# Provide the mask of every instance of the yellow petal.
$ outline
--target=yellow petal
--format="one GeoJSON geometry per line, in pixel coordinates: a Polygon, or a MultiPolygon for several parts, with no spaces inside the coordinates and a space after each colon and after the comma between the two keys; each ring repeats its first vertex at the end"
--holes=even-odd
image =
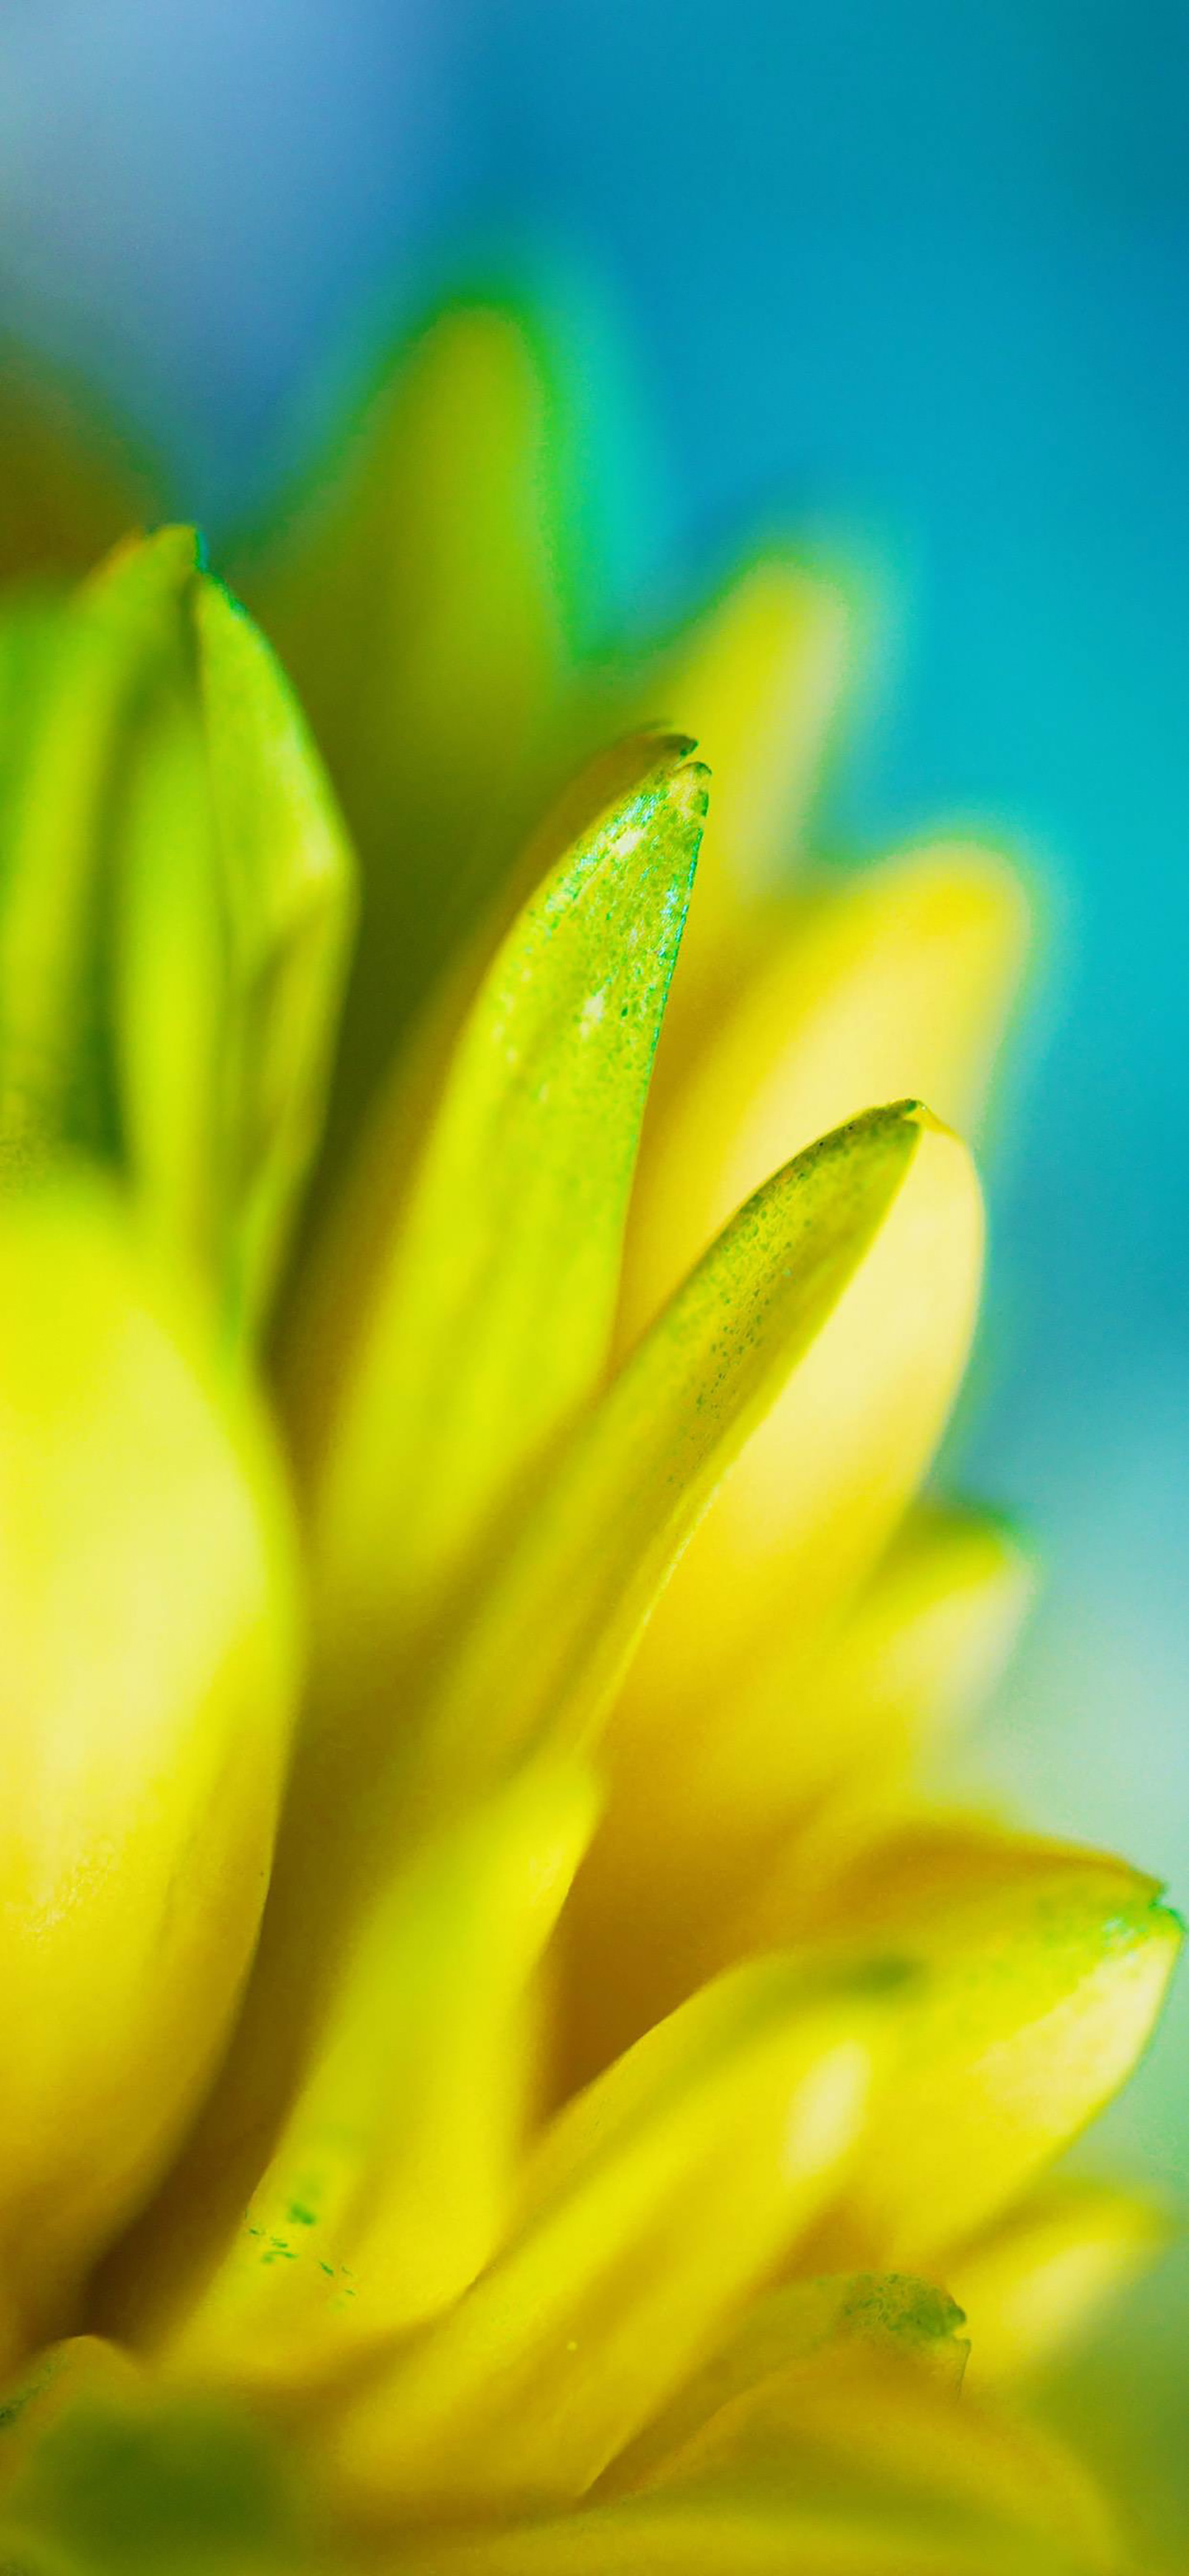
{"type": "Polygon", "coordinates": [[[1136,2195],[1101,2184],[1068,2180],[1049,2184],[950,2256],[945,2269],[969,2317],[975,2380],[1012,2379],[1049,2361],[1084,2330],[1099,2308],[1149,2266],[1169,2236],[1168,2222],[1160,2211],[1136,2195]]]}
{"type": "Polygon", "coordinates": [[[5,1953],[0,2019],[7,2111],[0,2161],[0,2221],[9,2294],[20,2317],[43,2333],[75,2280],[154,2180],[205,2080],[235,2004],[255,1936],[266,1878],[294,1678],[290,1552],[275,1467],[242,1395],[225,1397],[195,1369],[140,1274],[113,1206],[81,1186],[21,1194],[0,1215],[0,1582],[5,1636],[3,1766],[5,1953]]]}
{"type": "MultiPolygon", "coordinates": [[[[717,1026],[704,1030],[696,1059],[650,1117],[629,1245],[625,1301],[629,1329],[650,1314],[741,1197],[775,1164],[873,1099],[913,1096],[927,1099],[943,1121],[966,1135],[977,1122],[1023,966],[1030,921],[1022,883],[996,853],[962,844],[936,843],[887,861],[752,925],[750,955],[717,1026]]],[[[709,730],[699,734],[717,776],[716,750],[709,730]]]]}
{"type": "Polygon", "coordinates": [[[1000,1519],[957,1506],[926,1503],[914,1508],[898,1531],[823,1664],[825,1751],[802,1743],[796,1750],[805,1766],[803,1804],[850,1780],[858,1794],[872,1766],[899,1777],[927,1755],[982,1701],[998,1679],[1034,1593],[1034,1567],[1017,1537],[1000,1519]]]}
{"type": "Polygon", "coordinates": [[[747,2444],[753,2426],[787,2420],[795,2436],[798,2401],[803,2399],[806,2377],[836,2363],[849,2366],[859,2351],[909,2361],[940,2376],[953,2390],[962,2386],[969,2347],[962,2334],[963,2314],[952,2298],[929,2283],[901,2275],[856,2274],[795,2281],[756,2300],[734,2334],[614,2462],[599,2485],[601,2495],[619,2494],[677,2479],[747,2444]]]}
{"type": "Polygon", "coordinates": [[[890,1813],[922,1786],[922,1767],[961,1718],[976,1708],[998,1677],[1034,1592],[1033,1566],[1004,1524],[977,1513],[927,1504],[910,1512],[843,1625],[830,1639],[790,1708],[785,1673],[755,1674],[733,1702],[729,1721],[706,1746],[695,1797],[692,1781],[685,1795],[691,1808],[699,1807],[725,1865],[727,1843],[741,1856],[735,1882],[752,1905],[764,1866],[797,1835],[797,1864],[804,1881],[836,1872],[847,1851],[886,1829],[890,1813]]]}
{"type": "MultiPolygon", "coordinates": [[[[704,851],[698,901],[684,950],[664,1040],[662,1080],[671,1079],[705,1031],[705,1012],[730,992],[753,935],[756,904],[786,882],[818,786],[828,735],[847,678],[851,614],[841,585],[776,554],[757,559],[683,639],[648,681],[648,705],[664,704],[705,746],[715,780],[714,804],[704,851]]],[[[779,1143],[762,1168],[771,1168],[795,1146],[839,1120],[829,1115],[815,1127],[779,1143]]],[[[923,1085],[875,1082],[862,1098],[890,1098],[912,1090],[933,1097],[923,1085]]]]}
{"type": "Polygon", "coordinates": [[[982,1201],[968,1155],[949,1131],[930,1124],[904,1187],[818,1338],[757,1432],[685,1555],[629,1679],[611,1748],[629,1747],[638,1728],[681,1798],[681,1743],[714,1728],[754,1669],[770,1675],[778,1664],[791,1705],[800,1696],[808,1660],[880,1555],[931,1460],[964,1367],[976,1310],[983,1241],[982,1201]]]}
{"type": "Polygon", "coordinates": [[[299,1743],[255,1973],[236,2039],[178,2185],[184,2196],[256,2135],[266,2159],[315,2034],[328,1963],[387,1882],[414,1834],[465,1806],[533,1748],[572,1747],[589,1737],[676,1552],[733,1450],[815,1331],[872,1237],[920,1147],[928,1114],[903,1104],[870,1114],[798,1159],[745,1208],[578,1429],[493,1560],[472,1571],[399,1702],[383,1688],[353,1728],[335,1724],[339,1704],[329,1695],[299,1743]]]}
{"type": "MultiPolygon", "coordinates": [[[[825,1645],[882,1551],[928,1464],[961,1372],[975,1313],[982,1246],[982,1205],[970,1160],[953,1135],[929,1121],[898,1194],[817,1333],[686,1550],[633,1661],[606,1736],[610,1791],[606,1820],[581,1887],[581,1905],[614,1949],[605,1991],[609,2043],[638,2027],[652,1997],[668,2004],[687,1988],[703,1942],[721,1940],[736,1909],[773,1767],[770,1750],[752,1794],[748,1763],[758,1747],[819,1734],[813,1703],[825,1645]],[[666,1818],[664,1836],[652,1836],[650,1820],[659,1802],[666,1818]]],[[[604,2039],[592,2025],[575,2061],[580,2073],[600,2061],[604,2039]]]]}
{"type": "Polygon", "coordinates": [[[411,2576],[1006,2576],[1118,2576],[1123,2562],[1108,2510],[1075,2461],[1037,2432],[963,2401],[926,2371],[871,2363],[805,2373],[793,2415],[782,2409],[772,2425],[751,2421],[735,2452],[639,2493],[555,2519],[523,2522],[504,2530],[402,2535],[399,2564],[411,2576]]]}
{"type": "Polygon", "coordinates": [[[460,2304],[346,2410],[335,2444],[337,2470],[348,2490],[447,2515],[579,2495],[707,2354],[751,2291],[819,2208],[858,2132],[869,2090],[873,2044],[900,1982],[879,1970],[807,1971],[799,1961],[770,1960],[734,1973],[684,2006],[564,2112],[545,2136],[528,2176],[523,2214],[506,2250],[460,2304]]]}
{"type": "Polygon", "coordinates": [[[846,1621],[790,1685],[787,1656],[773,1654],[770,1668],[749,1668],[703,1727],[659,1744],[633,1703],[631,1727],[612,1725],[613,1794],[565,1916],[566,1993],[564,2075],[566,2090],[591,2074],[701,1980],[754,1948],[754,1917],[769,1873],[781,1884],[792,1866],[803,1894],[836,1874],[850,1852],[884,1832],[924,1752],[992,1682],[1031,1595],[1031,1568],[1003,1526],[971,1513],[922,1506],[909,1516],[846,1621]],[[655,1833],[657,1797],[664,1797],[665,1834],[655,1833]]]}
{"type": "MultiPolygon", "coordinates": [[[[809,1899],[816,1929],[869,1944],[877,1928],[890,1947],[921,1962],[929,1972],[906,2014],[906,2046],[878,2120],[878,2144],[857,2172],[830,2248],[829,2262],[874,2258],[882,2266],[928,2269],[1018,2195],[1107,2102],[1126,2078],[1148,2038],[1179,1948],[1180,1928],[1152,1881],[1095,1852],[1003,1835],[978,1826],[938,1824],[906,1829],[843,1872],[827,1899],[817,1890],[809,1899]]],[[[756,1937],[791,1936],[802,1897],[791,1865],[782,1902],[769,1903],[756,1937]]]]}
{"type": "Polygon", "coordinates": [[[532,1495],[523,1523],[482,1583],[473,1625],[458,1642],[442,1639],[440,1675],[427,1703],[419,1758],[431,1777],[456,1783],[472,1761],[487,1767],[527,1740],[583,1737],[606,1711],[662,1584],[720,1479],[785,1382],[813,1370],[822,1327],[849,1293],[857,1266],[875,1266],[920,1164],[952,1149],[917,1103],[898,1103],[859,1118],[794,1159],[741,1209],[582,1421],[554,1471],[532,1495]]]}
{"type": "MultiPolygon", "coordinates": [[[[823,1640],[880,1555],[931,1458],[964,1366],[976,1307],[982,1244],[981,1210],[970,1166],[954,1139],[935,1131],[873,1248],[814,1348],[748,1448],[693,1541],[644,1642],[611,1732],[612,1796],[598,1861],[623,1882],[640,1875],[632,1850],[643,1777],[664,1796],[667,1818],[660,1884],[649,1856],[647,1909],[657,1916],[714,1915],[705,1866],[737,1875],[771,1770],[750,1759],[774,1712],[810,1708],[823,1640]],[[732,1838],[731,1797],[741,1801],[739,1831],[732,1838]]],[[[1024,924],[1020,890],[1004,867],[976,854],[951,851],[909,857],[820,900],[801,931],[753,981],[648,1143],[630,1248],[632,1313],[647,1312],[681,1258],[704,1240],[722,1205],[783,1137],[795,1142],[847,1103],[911,1066],[936,1087],[944,1109],[967,1112],[985,1076],[1018,968],[1024,924]]]]}
{"type": "MultiPolygon", "coordinates": [[[[539,2080],[540,2007],[535,1973],[591,1825],[592,1789],[580,1772],[551,1765],[521,1777],[428,1845],[388,1887],[357,1940],[308,2079],[236,2239],[204,2298],[171,2342],[170,2365],[237,2384],[310,2380],[360,2349],[421,2322],[459,2296],[495,2252],[506,2224],[539,2080]]],[[[193,2228],[192,2183],[178,2217],[193,2228]]]]}
{"type": "Polygon", "coordinates": [[[336,1417],[360,1342],[382,1309],[408,1205],[422,1166],[426,1141],[448,1086],[454,1055],[502,946],[520,916],[620,812],[654,786],[658,762],[675,743],[652,728],[616,740],[573,774],[548,808],[420,1012],[349,1152],[343,1179],[336,1171],[333,1204],[317,1214],[283,1321],[279,1397],[299,1474],[311,1486],[324,1464],[336,1417]]]}
{"type": "Polygon", "coordinates": [[[361,1653],[373,1682],[377,1663],[423,1616],[466,1545],[595,1383],[604,1365],[618,1278],[623,1224],[651,1062],[682,926],[705,807],[705,773],[685,757],[689,745],[656,744],[650,771],[572,847],[514,924],[491,968],[460,1039],[404,1217],[374,1274],[332,1423],[313,1508],[321,1632],[341,1699],[344,1655],[361,1653]]]}
{"type": "MultiPolygon", "coordinates": [[[[940,1117],[965,1129],[990,1067],[1019,969],[1026,920],[1018,884],[1003,865],[973,851],[940,850],[898,861],[818,900],[807,916],[757,930],[757,968],[719,1033],[703,1047],[691,1076],[648,1129],[629,1245],[625,1299],[629,1326],[648,1313],[735,1200],[775,1161],[869,1099],[905,1095],[928,1099],[940,1117]]],[[[905,1205],[901,1254],[889,1229],[885,1273],[868,1263],[836,1328],[748,1452],[680,1572],[639,1669],[639,1701],[685,1714],[738,1675],[741,1657],[822,1622],[878,1553],[932,1454],[964,1363],[974,1312],[982,1240],[972,1195],[939,1173],[937,1200],[912,1231],[905,1205]]]]}

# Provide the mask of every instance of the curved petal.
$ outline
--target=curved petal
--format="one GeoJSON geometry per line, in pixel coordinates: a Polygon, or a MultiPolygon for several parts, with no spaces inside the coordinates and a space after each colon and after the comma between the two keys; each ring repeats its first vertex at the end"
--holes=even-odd
{"type": "Polygon", "coordinates": [[[334,777],[363,866],[365,935],[357,954],[336,1107],[338,1142],[357,1115],[430,981],[515,848],[534,795],[573,654],[572,512],[559,468],[560,403],[549,367],[518,314],[492,305],[441,311],[378,387],[347,446],[321,464],[308,492],[291,497],[270,548],[236,576],[292,675],[334,777]]]}
{"type": "Polygon", "coordinates": [[[773,2425],[752,2419],[720,2457],[669,2483],[561,2518],[522,2522],[504,2530],[402,2536],[399,2564],[413,2576],[626,2576],[818,2576],[1118,2576],[1122,2555],[1108,2508],[1071,2457],[1036,2432],[955,2397],[927,2371],[870,2363],[806,2374],[794,2415],[783,2409],[773,2425]]]}
{"type": "Polygon", "coordinates": [[[320,1634],[342,1698],[344,1658],[361,1649],[373,1682],[377,1662],[418,1624],[467,1545],[597,1381],[605,1362],[620,1266],[623,1225],[651,1064],[681,932],[706,804],[705,772],[687,759],[689,744],[656,742],[647,773],[577,841],[522,911],[489,970],[456,1049],[407,1204],[372,1278],[332,1408],[312,1504],[320,1634]]]}
{"type": "Polygon", "coordinates": [[[949,2256],[946,2271],[969,2317],[976,2382],[1015,2378],[1044,2365],[1084,2331],[1100,2309],[1153,2263],[1172,2233],[1167,2215],[1136,2193],[1099,2183],[1068,2179],[1052,2181],[949,2256]]]}
{"type": "Polygon", "coordinates": [[[773,1653],[797,1676],[878,1558],[932,1459],[965,1364],[975,1317],[983,1248],[982,1200],[968,1155],[949,1131],[931,1123],[903,1187],[821,1333],[755,1433],[685,1556],[628,1679],[613,1741],[629,1746],[637,1725],[657,1742],[712,1725],[754,1667],[770,1669],[773,1653]]]}
{"type": "Polygon", "coordinates": [[[171,666],[181,631],[181,610],[197,576],[198,542],[192,529],[169,528],[122,546],[58,612],[52,635],[44,634],[39,687],[20,712],[24,742],[6,784],[0,912],[0,1137],[6,1154],[39,1157],[50,1144],[110,1145],[110,1106],[101,1071],[100,922],[108,891],[108,830],[116,748],[126,748],[133,712],[149,671],[171,666]]]}
{"type": "MultiPolygon", "coordinates": [[[[304,2384],[436,2314],[464,2291],[495,2253],[507,2225],[540,2083],[541,2030],[540,1961],[592,1822],[592,1784],[572,1766],[547,1764],[516,1777],[482,1806],[430,1840],[383,1892],[341,1975],[316,2060],[231,2246],[201,2299],[170,2338],[169,2367],[236,2386],[304,2384]]],[[[196,2230],[198,2181],[189,2174],[173,2215],[173,2229],[196,2230]]],[[[211,2178],[225,2198],[229,2177],[224,2167],[211,2178]]]]}
{"type": "MultiPolygon", "coordinates": [[[[756,915],[749,926],[750,949],[717,1023],[702,1032],[697,1055],[652,1105],[629,1239],[625,1299],[626,1330],[638,1330],[741,1197],[783,1158],[872,1100],[911,1096],[927,1099],[943,1121],[965,1135],[976,1125],[1023,970],[1030,921],[1024,887],[1004,859],[989,849],[938,841],[899,855],[786,907],[780,916],[756,915]]],[[[719,802],[714,734],[699,732],[716,775],[715,810],[719,802]]],[[[697,910],[704,908],[706,861],[697,910]]]]}
{"type": "MultiPolygon", "coordinates": [[[[722,1006],[751,958],[757,906],[786,884],[820,780],[824,752],[848,674],[851,616],[843,585],[775,552],[751,563],[647,678],[648,705],[665,704],[704,746],[716,781],[697,904],[690,926],[662,1048],[660,1079],[664,1102],[706,1034],[708,1015],[722,1006]]],[[[802,1137],[780,1141],[761,1169],[771,1168],[799,1141],[838,1122],[829,1116],[802,1137]]],[[[874,1084],[863,1096],[873,1100],[925,1088],[911,1083],[874,1084]]],[[[758,1168],[737,1198],[762,1175],[758,1168]]]]}
{"type": "Polygon", "coordinates": [[[750,2422],[776,2423],[784,2409],[795,2439],[798,2401],[810,2376],[838,2362],[847,2366],[866,2351],[890,2361],[897,2358],[936,2373],[955,2391],[962,2385],[970,2345],[962,2336],[963,2312],[953,2299],[930,2283],[904,2275],[855,2274],[796,2280],[759,2298],[746,2313],[738,2329],[610,2467],[599,2487],[601,2495],[621,2494],[679,2478],[745,2443],[750,2422]]]}
{"type": "Polygon", "coordinates": [[[824,1330],[873,1268],[883,1274],[885,1244],[909,1198],[920,1221],[914,1177],[925,1166],[924,1200],[936,1226],[934,1163],[961,1152],[916,1102],[870,1111],[795,1158],[741,1208],[581,1422],[478,1592],[479,1610],[456,1652],[447,1652],[423,1719],[423,1758],[434,1774],[456,1778],[471,1758],[487,1765],[527,1739],[583,1739],[604,1715],[663,1586],[723,1475],[758,1422],[808,1377],[812,1407],[824,1330]]]}
{"type": "Polygon", "coordinates": [[[276,1469],[247,1401],[196,1369],[136,1260],[114,1205],[96,1191],[63,1185],[13,1200],[0,1215],[0,1590],[5,1641],[2,1736],[5,1944],[0,2019],[7,2111],[0,2161],[0,2218],[6,2278],[19,2321],[44,2333],[91,2262],[158,2176],[223,2042],[254,1941],[265,1887],[295,1679],[291,1546],[276,1469]]]}
{"type": "Polygon", "coordinates": [[[335,2439],[335,2466],[347,2489],[422,2512],[496,2511],[580,2494],[723,2336],[743,2301],[805,2227],[858,2136],[870,2085],[872,2052],[899,1982],[861,1968],[818,1973],[779,1959],[733,1973],[657,2028],[553,2123],[528,2174],[523,2214],[506,2250],[457,2308],[346,2409],[335,2439]]]}
{"type": "MultiPolygon", "coordinates": [[[[884,2266],[929,2269],[1024,2190],[1122,2085],[1148,2039],[1180,1946],[1181,1929],[1155,1883],[1106,1855],[958,1823],[911,1826],[874,1849],[808,1901],[816,1932],[869,1944],[877,1930],[895,1953],[917,1959],[928,1972],[905,2015],[906,2048],[879,2114],[878,2146],[859,2168],[830,2241],[829,2262],[874,2259],[884,2266]]],[[[792,1937],[802,1900],[792,1866],[780,1896],[771,1891],[753,1928],[758,1940],[792,1937]]]]}
{"type": "Polygon", "coordinates": [[[329,2007],[342,1946],[407,1855],[410,1837],[465,1809],[531,1752],[580,1748],[595,1729],[654,1597],[724,1465],[822,1322],[878,1229],[928,1131],[927,1113],[903,1103],[855,1122],[781,1172],[739,1215],[604,1395],[593,1403],[499,1546],[472,1568],[395,1709],[388,1689],[378,1691],[369,1729],[338,1727],[334,1697],[325,1698],[300,1745],[252,1983],[231,2054],[176,2187],[185,2197],[255,2138],[266,2162],[329,2007]]]}
{"type": "Polygon", "coordinates": [[[1007,1651],[1032,1590],[1030,1566],[1010,1533],[990,1517],[927,1505],[911,1513],[851,1611],[812,1659],[775,1647],[768,1666],[749,1665],[704,1725],[654,1731],[633,1701],[629,1724],[611,1725],[612,1776],[610,1802],[565,1914],[563,1933],[566,1968],[562,2078],[566,2089],[585,2080],[682,1995],[755,1946],[754,1920],[768,1876],[782,1885],[792,1869],[803,1897],[835,1877],[853,1852],[887,1831],[922,1756],[988,1686],[1007,1651]],[[659,1802],[663,1802],[664,1834],[655,1830],[659,1802]]]}

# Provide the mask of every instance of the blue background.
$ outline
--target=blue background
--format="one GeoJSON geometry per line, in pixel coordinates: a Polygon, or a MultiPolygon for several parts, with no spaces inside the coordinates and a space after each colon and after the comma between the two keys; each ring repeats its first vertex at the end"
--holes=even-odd
{"type": "MultiPolygon", "coordinates": [[[[1176,0],[696,0],[510,0],[487,10],[425,0],[10,0],[0,21],[0,282],[6,314],[50,350],[80,356],[155,427],[174,456],[178,504],[217,521],[263,486],[303,387],[477,244],[514,245],[561,288],[605,414],[614,396],[639,410],[637,465],[619,473],[607,578],[627,608],[695,587],[754,526],[798,525],[878,567],[884,607],[870,706],[839,790],[838,827],[888,839],[927,819],[987,820],[1030,852],[1051,888],[1049,974],[1033,1054],[993,1179],[995,1299],[982,1396],[958,1444],[961,1469],[1036,1527],[1052,1568],[1048,1599],[984,1750],[995,1775],[1024,1789],[1056,1826],[1118,1842],[1189,1890],[1189,1752],[1186,1723],[1189,1400],[1185,838],[1189,671],[1189,12],[1176,0]]],[[[1184,2048],[1172,2036],[1119,2117],[1149,2166],[1172,2172],[1189,2117],[1184,2048]]]]}

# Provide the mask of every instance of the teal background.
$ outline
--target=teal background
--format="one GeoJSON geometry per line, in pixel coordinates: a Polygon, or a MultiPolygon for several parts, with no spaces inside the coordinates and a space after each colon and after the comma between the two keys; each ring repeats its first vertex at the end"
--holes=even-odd
{"type": "MultiPolygon", "coordinates": [[[[619,405],[604,567],[613,604],[633,617],[697,589],[753,530],[792,525],[876,572],[872,694],[830,817],[837,835],[890,839],[934,818],[993,823],[1027,852],[1049,890],[1049,959],[1036,1036],[993,1169],[994,1317],[956,1453],[960,1471],[1033,1525],[1051,1569],[1047,1600],[983,1750],[990,1768],[1063,1828],[1125,1845],[1189,1894],[1187,1144],[1185,860],[1189,674],[1189,15],[1180,0],[700,0],[511,0],[485,11],[450,0],[109,0],[105,8],[32,0],[0,18],[0,287],[6,314],[49,350],[82,357],[168,444],[180,506],[218,522],[260,493],[329,357],[366,343],[475,252],[524,263],[563,316],[573,362],[589,378],[595,446],[619,405]]],[[[1148,2169],[1184,2176],[1189,2119],[1185,1993],[1160,2052],[1115,2118],[1148,2169]]]]}

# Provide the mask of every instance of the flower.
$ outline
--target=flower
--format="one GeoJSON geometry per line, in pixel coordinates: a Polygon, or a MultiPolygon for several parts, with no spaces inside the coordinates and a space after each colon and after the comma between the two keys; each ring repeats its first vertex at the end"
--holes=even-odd
{"type": "Polygon", "coordinates": [[[182,530],[127,543],[76,593],[14,596],[0,644],[5,871],[0,927],[0,1568],[6,1643],[4,2367],[0,2537],[22,2569],[390,2569],[439,2576],[742,2576],[982,2576],[1121,2568],[1127,2552],[1086,2473],[990,2394],[1140,2250],[1149,2222],[1131,2197],[1048,2180],[1051,2162],[1126,2077],[1157,2013],[1178,1937],[1158,1888],[1120,1861],[935,1808],[916,1785],[922,1750],[1002,1655],[1028,1587],[1020,1550],[993,1520],[917,1496],[965,1363],[982,1256],[979,1194],[965,1146],[1020,968],[1023,898],[1002,859],[943,841],[788,895],[772,860],[804,801],[843,647],[836,593],[776,558],[756,564],[665,669],[723,775],[683,948],[708,786],[689,737],[640,720],[629,681],[574,679],[517,423],[536,383],[505,323],[465,316],[441,327],[363,445],[354,494],[321,505],[249,579],[306,692],[363,860],[362,934],[336,1059],[357,892],[352,841],[282,666],[182,530]],[[601,728],[609,734],[509,870],[526,801],[601,728]],[[452,468],[478,419],[472,477],[452,468]]]}

